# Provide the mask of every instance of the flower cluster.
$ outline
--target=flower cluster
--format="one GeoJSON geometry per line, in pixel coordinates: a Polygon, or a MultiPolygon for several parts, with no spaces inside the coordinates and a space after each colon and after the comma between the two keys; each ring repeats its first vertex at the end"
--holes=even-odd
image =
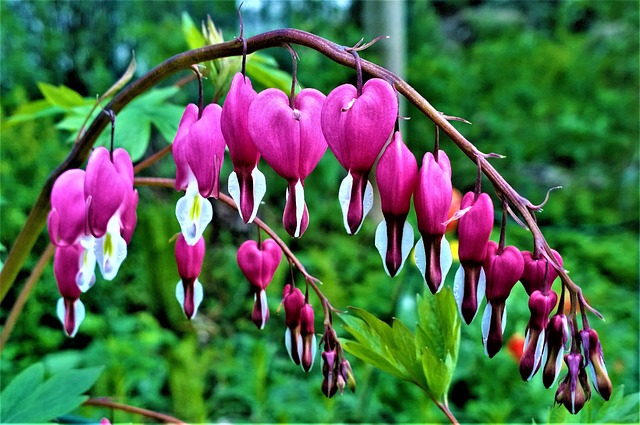
{"type": "Polygon", "coordinates": [[[95,282],[95,268],[96,262],[104,279],[113,280],[127,254],[127,246],[130,241],[137,222],[136,208],[138,203],[138,193],[133,187],[133,166],[129,154],[121,147],[110,152],[105,147],[98,147],[91,154],[86,169],[71,169],[62,173],[54,183],[51,194],[51,210],[48,216],[48,230],[51,242],[56,246],[54,261],[54,273],[61,296],[57,305],[57,314],[68,337],[74,337],[85,315],[85,308],[79,298],[82,293],[87,291],[95,282]]]}

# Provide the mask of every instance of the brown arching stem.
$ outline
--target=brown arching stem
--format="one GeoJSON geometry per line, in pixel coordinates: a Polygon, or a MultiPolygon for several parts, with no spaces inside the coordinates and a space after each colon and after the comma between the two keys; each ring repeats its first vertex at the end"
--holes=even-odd
{"type": "Polygon", "coordinates": [[[107,408],[118,410],[146,417],[154,420],[160,423],[168,423],[173,424],[186,425],[186,423],[172,416],[141,408],[112,401],[107,398],[90,398],[83,403],[83,405],[88,406],[106,407],[107,408]]]}

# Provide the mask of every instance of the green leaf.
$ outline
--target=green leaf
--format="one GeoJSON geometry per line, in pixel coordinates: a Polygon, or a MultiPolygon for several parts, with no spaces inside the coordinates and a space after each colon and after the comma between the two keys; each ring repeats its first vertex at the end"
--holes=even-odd
{"type": "Polygon", "coordinates": [[[45,99],[41,99],[30,102],[20,105],[12,116],[8,118],[5,122],[8,126],[27,121],[31,121],[37,119],[59,114],[64,113],[66,110],[58,106],[52,105],[45,99]]]}
{"type": "Polygon", "coordinates": [[[38,82],[38,86],[45,100],[51,104],[57,106],[67,109],[75,106],[79,106],[87,104],[87,101],[79,94],[73,90],[63,85],[57,86],[42,82],[38,82]]]}
{"type": "Polygon", "coordinates": [[[386,357],[378,353],[367,346],[359,343],[347,340],[343,342],[342,346],[346,351],[360,359],[374,366],[391,375],[401,379],[411,381],[404,371],[398,368],[397,365],[391,362],[392,357],[386,357]]]}
{"type": "Polygon", "coordinates": [[[182,17],[182,31],[185,39],[190,50],[202,47],[206,45],[206,41],[204,37],[200,31],[196,26],[194,22],[190,16],[187,12],[183,12],[182,17]]]}
{"type": "Polygon", "coordinates": [[[59,416],[70,412],[82,404],[88,397],[83,395],[96,381],[102,371],[102,367],[66,370],[55,374],[43,382],[44,367],[41,363],[37,363],[21,373],[14,380],[0,395],[1,403],[0,411],[3,423],[24,423],[47,422],[59,416]]]}

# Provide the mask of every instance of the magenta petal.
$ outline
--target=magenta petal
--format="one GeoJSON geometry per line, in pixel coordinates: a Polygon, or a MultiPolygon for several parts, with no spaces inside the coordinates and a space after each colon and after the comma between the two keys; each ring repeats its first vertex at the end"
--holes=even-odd
{"type": "Polygon", "coordinates": [[[131,187],[133,187],[134,173],[133,165],[131,158],[129,154],[124,148],[118,148],[114,150],[112,155],[113,159],[113,163],[115,168],[123,181],[127,183],[131,187]]]}
{"type": "Polygon", "coordinates": [[[198,120],[198,107],[194,104],[189,104],[185,109],[178,127],[178,130],[172,145],[172,152],[176,166],[176,175],[175,188],[180,191],[185,190],[188,185],[190,170],[187,160],[186,148],[189,143],[188,138],[191,126],[198,120]]]}
{"type": "Polygon", "coordinates": [[[361,96],[357,96],[357,90],[354,86],[346,84],[336,88],[327,96],[322,111],[322,129],[328,145],[342,166],[347,170],[368,173],[393,130],[398,110],[398,103],[395,91],[389,83],[382,79],[374,78],[367,81],[363,87],[361,96]]]}
{"type": "Polygon", "coordinates": [[[126,195],[127,190],[130,190],[128,181],[124,180],[112,162],[109,152],[105,147],[99,147],[94,150],[89,159],[85,175],[84,193],[87,207],[87,222],[88,228],[93,236],[97,238],[103,236],[106,232],[108,222],[120,207],[126,195]]]}
{"type": "Polygon", "coordinates": [[[357,233],[364,219],[366,209],[364,203],[368,180],[366,175],[359,173],[350,173],[353,179],[351,189],[348,207],[348,211],[346,220],[349,230],[352,235],[357,233]]]}
{"type": "Polygon", "coordinates": [[[139,199],[138,192],[137,190],[130,191],[122,205],[121,212],[121,234],[127,245],[130,242],[137,223],[137,215],[136,211],[139,199]]]}
{"type": "Polygon", "coordinates": [[[249,122],[248,118],[250,105],[257,95],[251,84],[251,81],[240,73],[236,73],[232,80],[230,88],[224,103],[221,114],[221,130],[228,148],[231,159],[234,166],[234,170],[239,173],[239,169],[246,169],[250,173],[253,168],[257,165],[260,155],[256,149],[249,132],[249,122]]]}
{"type": "Polygon", "coordinates": [[[210,104],[204,110],[201,118],[192,125],[189,135],[189,143],[186,148],[186,153],[187,161],[191,170],[196,178],[201,196],[206,198],[212,196],[217,198],[219,191],[219,182],[220,174],[225,148],[225,142],[220,125],[220,120],[222,109],[218,104],[210,104]]]}
{"type": "Polygon", "coordinates": [[[424,155],[421,169],[420,169],[414,195],[414,204],[416,212],[418,228],[423,237],[426,235],[441,236],[445,234],[447,225],[443,224],[447,220],[452,197],[451,169],[449,160],[444,151],[439,151],[438,156],[438,161],[436,161],[432,153],[428,152],[424,155]]]}
{"type": "Polygon", "coordinates": [[[249,112],[249,128],[252,139],[256,147],[266,162],[282,177],[288,180],[305,179],[315,167],[326,150],[327,145],[320,127],[321,110],[325,97],[322,93],[314,89],[303,89],[295,98],[295,109],[290,108],[288,95],[277,89],[267,89],[259,94],[252,103],[249,112]]]}
{"type": "Polygon", "coordinates": [[[460,209],[471,207],[459,220],[458,224],[459,246],[459,258],[461,263],[470,262],[480,263],[484,260],[486,247],[490,236],[493,225],[493,205],[491,199],[488,194],[482,193],[476,198],[474,192],[468,192],[462,199],[460,209]]]}
{"type": "Polygon", "coordinates": [[[64,172],[57,178],[53,186],[51,194],[51,211],[48,217],[48,229],[51,242],[57,245],[70,245],[75,243],[84,234],[86,222],[86,212],[84,196],[84,190],[85,170],[73,169],[64,172]]]}
{"type": "MultiPolygon", "coordinates": [[[[526,291],[530,296],[535,290],[545,291],[550,289],[558,274],[555,268],[543,255],[538,258],[533,258],[533,254],[528,251],[522,251],[522,255],[524,260],[524,269],[520,280],[526,291]]],[[[563,266],[563,259],[557,251],[551,250],[559,266],[563,266]]]]}
{"type": "Polygon", "coordinates": [[[486,296],[488,301],[492,301],[495,306],[497,302],[504,302],[509,295],[511,290],[520,278],[524,269],[524,261],[520,252],[515,246],[509,246],[505,247],[502,253],[498,253],[498,243],[491,241],[488,242],[486,256],[483,265],[486,276],[486,296]]]}
{"type": "Polygon", "coordinates": [[[272,239],[266,239],[259,244],[253,240],[246,241],[239,247],[237,255],[237,261],[240,268],[250,284],[258,289],[264,289],[269,285],[282,258],[282,251],[279,245],[272,239]]]}
{"type": "Polygon", "coordinates": [[[192,246],[188,245],[181,232],[176,241],[175,250],[175,256],[179,274],[183,282],[196,279],[200,275],[205,253],[205,244],[203,236],[192,246]]]}
{"type": "Polygon", "coordinates": [[[418,173],[417,163],[415,157],[403,142],[400,132],[396,132],[393,137],[391,142],[387,147],[378,162],[376,173],[376,177],[380,194],[382,213],[391,214],[398,216],[407,214],[410,209],[410,201],[416,184],[418,173]]]}
{"type": "Polygon", "coordinates": [[[302,236],[308,227],[309,221],[309,216],[307,207],[304,198],[303,181],[298,181],[294,182],[290,181],[288,185],[287,194],[283,216],[283,226],[290,236],[298,238],[302,236]],[[302,209],[300,210],[299,206],[300,201],[302,204],[302,209]],[[299,216],[300,211],[301,211],[301,215],[299,216]]]}
{"type": "Polygon", "coordinates": [[[80,263],[85,250],[79,242],[78,244],[66,246],[57,246],[54,258],[54,273],[59,291],[63,298],[74,300],[79,298],[81,294],[81,290],[77,282],[77,277],[80,270],[80,263]]]}

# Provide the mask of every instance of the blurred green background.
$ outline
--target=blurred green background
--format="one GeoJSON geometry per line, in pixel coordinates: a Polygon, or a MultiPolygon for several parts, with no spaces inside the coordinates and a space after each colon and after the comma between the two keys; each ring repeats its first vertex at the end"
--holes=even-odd
{"type": "MultiPolygon", "coordinates": [[[[614,389],[624,384],[624,393],[638,393],[638,196],[639,136],[638,1],[482,1],[403,2],[401,39],[383,40],[361,54],[366,60],[397,67],[385,44],[405,51],[399,72],[441,112],[469,119],[473,124],[454,123],[480,150],[507,155],[493,164],[520,193],[536,204],[542,201],[549,187],[560,185],[538,218],[549,244],[563,255],[565,267],[606,321],[590,318],[600,335],[614,389]]],[[[206,232],[207,252],[201,280],[205,286],[205,299],[194,322],[186,321],[174,297],[177,275],[170,238],[179,230],[174,214],[178,192],[140,187],[139,223],[126,260],[115,282],[99,281],[83,298],[88,313],[76,338],[67,340],[55,315],[56,287],[50,265],[28,301],[1,359],[2,386],[26,366],[43,359],[51,371],[78,366],[107,366],[90,394],[172,414],[186,421],[315,422],[442,422],[445,418],[420,391],[351,358],[358,385],[358,392],[327,400],[321,395],[319,367],[307,375],[289,361],[283,342],[284,320],[276,311],[289,269],[282,264],[268,292],[272,315],[265,331],[258,331],[250,320],[251,298],[234,256],[240,243],[257,234],[224,205],[214,203],[215,220],[206,232]]],[[[168,57],[188,48],[181,29],[183,11],[198,23],[209,14],[228,40],[238,36],[236,2],[142,2],[2,1],[1,6],[1,59],[0,259],[4,260],[47,176],[68,153],[70,134],[57,128],[59,114],[17,123],[6,122],[30,101],[43,98],[36,83],[63,84],[90,98],[107,90],[125,70],[134,50],[138,77],[168,57]]],[[[345,235],[336,197],[344,172],[332,156],[327,154],[305,185],[311,222],[304,237],[289,244],[311,273],[325,282],[322,288],[335,307],[358,306],[386,319],[396,317],[412,322],[414,293],[422,291],[422,279],[411,263],[393,280],[385,275],[372,240],[381,214],[374,212],[355,238],[345,235]]],[[[516,361],[505,348],[491,361],[483,353],[478,320],[464,328],[458,365],[449,397],[453,413],[463,422],[546,422],[556,389],[544,390],[538,375],[529,383],[521,382],[516,361]]],[[[385,2],[340,1],[244,2],[245,35],[288,26],[310,31],[345,46],[399,29],[387,27],[385,2]]],[[[355,81],[355,73],[307,49],[298,48],[300,84],[327,92],[339,84],[355,81]]],[[[433,125],[409,106],[402,136],[419,160],[433,144],[433,125]]],[[[259,215],[282,236],[281,217],[286,183],[262,164],[269,189],[259,215]]],[[[528,317],[525,291],[518,285],[507,303],[509,317],[504,340],[522,338],[528,317]]],[[[475,166],[444,137],[441,144],[452,160],[454,186],[464,192],[474,187],[475,166]]],[[[48,239],[44,232],[0,311],[3,322],[48,239]]],[[[141,421],[138,417],[91,407],[75,412],[87,418],[111,417],[117,421],[141,421]]],[[[528,233],[511,223],[506,241],[523,249],[532,249],[528,233]]],[[[174,106],[196,101],[197,87],[191,82],[169,100],[174,106]]],[[[170,177],[175,170],[171,158],[166,158],[143,174],[170,177]]],[[[268,50],[285,71],[291,68],[288,51],[268,50]]],[[[168,141],[153,128],[148,153],[164,147],[168,141]]],[[[231,169],[228,158],[221,177],[224,183],[231,169]]],[[[161,84],[165,87],[188,75],[184,73],[161,84]]]]}

